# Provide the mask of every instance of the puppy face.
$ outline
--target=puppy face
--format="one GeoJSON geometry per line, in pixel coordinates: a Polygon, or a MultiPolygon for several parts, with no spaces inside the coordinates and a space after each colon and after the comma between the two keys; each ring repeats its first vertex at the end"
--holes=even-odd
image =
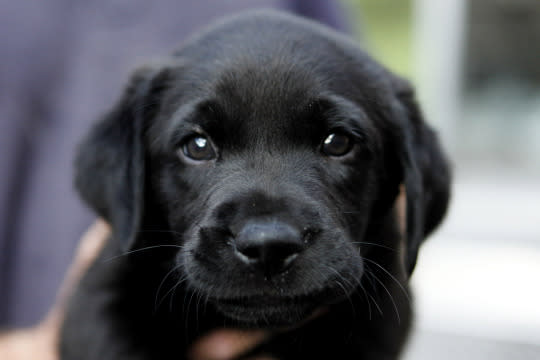
{"type": "Polygon", "coordinates": [[[152,162],[158,164],[153,170],[153,183],[167,214],[169,227],[178,234],[182,248],[177,257],[181,271],[195,290],[215,303],[225,314],[242,321],[264,321],[273,325],[299,321],[319,306],[345,298],[357,287],[362,276],[363,264],[358,243],[363,237],[373,204],[378,180],[376,161],[380,156],[376,142],[378,135],[364,110],[333,93],[325,94],[321,85],[310,79],[286,57],[277,65],[258,63],[239,65],[234,59],[231,65],[212,74],[207,88],[191,102],[177,102],[155,122],[148,139],[159,150],[152,153],[152,162]]]}
{"type": "Polygon", "coordinates": [[[99,160],[81,150],[79,175],[91,169],[104,179],[100,187],[78,177],[81,192],[100,214],[114,223],[115,239],[131,249],[152,244],[152,237],[141,238],[141,228],[156,228],[155,219],[172,234],[171,241],[179,246],[172,266],[189,290],[208,300],[221,314],[242,324],[262,326],[292,325],[306,319],[316,310],[345,300],[362,287],[367,260],[386,265],[397,281],[404,281],[413,268],[420,239],[438,223],[446,208],[448,171],[433,134],[424,126],[405,84],[375,63],[348,40],[315,25],[286,16],[255,14],[218,25],[189,42],[165,65],[138,71],[119,106],[91,134],[86,146],[101,142],[99,160]],[[401,254],[397,246],[400,239],[391,210],[401,183],[406,185],[409,199],[407,248],[401,254]],[[378,260],[374,246],[393,248],[378,260]],[[438,210],[428,214],[425,210],[435,203],[438,210]],[[114,146],[107,140],[115,135],[114,146]]]}

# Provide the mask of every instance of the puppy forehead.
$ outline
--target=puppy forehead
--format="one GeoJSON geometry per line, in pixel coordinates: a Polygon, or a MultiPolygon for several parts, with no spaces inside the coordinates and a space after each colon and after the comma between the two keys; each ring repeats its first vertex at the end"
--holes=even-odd
{"type": "Polygon", "coordinates": [[[285,125],[293,117],[303,110],[311,102],[318,97],[320,87],[315,76],[306,73],[292,64],[269,64],[249,62],[234,65],[222,72],[213,85],[211,92],[215,101],[222,106],[224,111],[232,117],[240,117],[246,121],[254,121],[258,123],[265,119],[285,125]]]}
{"type": "Polygon", "coordinates": [[[291,64],[266,64],[244,59],[222,67],[213,68],[203,76],[192,77],[188,84],[181,77],[176,84],[172,94],[168,96],[166,109],[152,127],[154,133],[171,145],[177,144],[180,137],[202,130],[213,137],[224,137],[224,142],[242,139],[249,139],[256,142],[272,138],[273,142],[284,135],[295,136],[301,132],[303,138],[308,138],[311,132],[324,125],[316,116],[310,117],[309,113],[313,110],[312,105],[322,95],[316,78],[299,69],[295,69],[291,64]]]}

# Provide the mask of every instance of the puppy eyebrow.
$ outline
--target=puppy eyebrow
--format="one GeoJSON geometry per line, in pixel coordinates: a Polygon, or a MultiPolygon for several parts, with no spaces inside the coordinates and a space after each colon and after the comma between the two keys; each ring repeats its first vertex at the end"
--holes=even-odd
{"type": "Polygon", "coordinates": [[[326,124],[326,131],[343,131],[355,137],[356,141],[363,143],[369,146],[376,145],[378,136],[365,111],[359,106],[353,102],[345,98],[335,95],[329,95],[319,98],[316,102],[319,109],[326,124]]]}
{"type": "Polygon", "coordinates": [[[225,115],[221,108],[216,102],[209,100],[198,101],[185,104],[178,108],[174,113],[171,121],[166,132],[165,139],[161,139],[162,149],[173,149],[179,146],[183,139],[190,134],[195,133],[219,133],[220,129],[223,125],[223,119],[225,115]]]}
{"type": "Polygon", "coordinates": [[[220,105],[216,102],[212,100],[205,100],[195,105],[195,106],[190,115],[184,119],[184,124],[189,127],[198,129],[213,134],[218,134],[225,130],[224,125],[226,122],[227,115],[220,105]]]}

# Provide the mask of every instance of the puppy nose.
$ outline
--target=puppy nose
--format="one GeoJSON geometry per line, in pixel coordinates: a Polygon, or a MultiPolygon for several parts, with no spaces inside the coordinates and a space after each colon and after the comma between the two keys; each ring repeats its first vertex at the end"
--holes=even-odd
{"type": "Polygon", "coordinates": [[[301,232],[294,227],[286,223],[278,221],[258,221],[256,222],[249,222],[240,229],[235,239],[236,254],[244,263],[255,266],[264,271],[266,275],[276,274],[285,270],[292,264],[304,247],[301,232]]]}

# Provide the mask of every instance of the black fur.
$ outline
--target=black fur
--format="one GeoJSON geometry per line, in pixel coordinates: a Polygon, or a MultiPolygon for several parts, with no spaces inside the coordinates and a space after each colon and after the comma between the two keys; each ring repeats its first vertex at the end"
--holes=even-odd
{"type": "Polygon", "coordinates": [[[443,218],[448,203],[450,175],[447,162],[431,129],[424,122],[410,86],[372,60],[353,41],[316,24],[278,13],[257,11],[229,19],[197,35],[163,63],[148,66],[136,72],[119,102],[96,126],[81,145],[76,161],[76,185],[86,203],[113,225],[113,236],[80,284],[70,304],[60,340],[62,360],[184,359],[191,342],[215,328],[268,328],[274,335],[254,351],[285,359],[397,359],[412,321],[407,282],[414,268],[419,245],[443,218]],[[272,249],[267,266],[280,251],[294,254],[275,269],[254,265],[238,254],[241,235],[249,232],[254,221],[287,238],[272,249]],[[183,148],[195,134],[205,135],[212,144],[217,158],[198,162],[186,158],[183,148]],[[397,229],[393,205],[402,183],[407,190],[407,233],[403,240],[397,229]],[[332,133],[345,134],[355,145],[341,157],[323,153],[323,142],[332,133]],[[315,311],[323,314],[305,322],[315,311]]]}

